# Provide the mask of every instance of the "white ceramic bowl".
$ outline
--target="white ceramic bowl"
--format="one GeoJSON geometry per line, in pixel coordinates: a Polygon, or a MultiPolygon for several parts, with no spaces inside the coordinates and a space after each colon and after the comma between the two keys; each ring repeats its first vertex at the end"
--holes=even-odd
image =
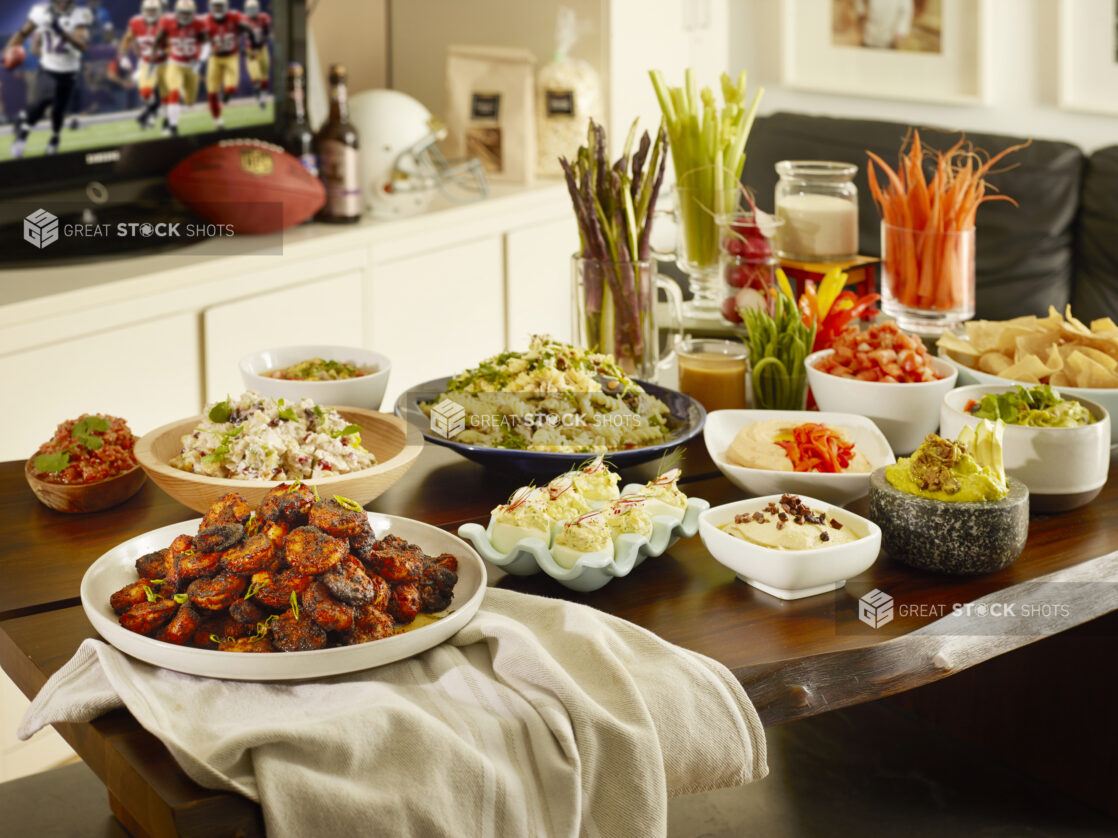
{"type": "Polygon", "coordinates": [[[868,493],[870,472],[838,474],[791,472],[746,467],[735,464],[728,458],[728,448],[737,434],[744,426],[763,421],[788,421],[798,424],[816,422],[843,429],[847,437],[869,461],[871,469],[894,463],[895,458],[888,441],[872,420],[857,414],[808,411],[741,410],[720,410],[709,413],[704,431],[704,438],[709,455],[719,469],[730,481],[750,495],[764,495],[786,492],[807,495],[838,505],[845,505],[868,493]]]}
{"type": "MultiPolygon", "coordinates": [[[[1095,498],[1106,482],[1110,458],[1111,420],[1107,410],[1096,402],[1070,394],[1065,388],[1056,388],[1062,397],[1079,401],[1099,420],[1091,425],[1071,428],[1048,428],[1012,425],[1006,425],[1003,443],[1003,458],[1006,472],[1024,483],[1029,489],[1031,510],[1045,512],[1062,511],[1082,506],[1095,498]]],[[[965,411],[969,400],[980,401],[984,395],[1006,393],[1014,388],[1011,382],[960,387],[947,393],[941,405],[940,432],[945,437],[954,439],[965,425],[977,425],[980,420],[965,411]]]]}
{"type": "Polygon", "coordinates": [[[356,407],[371,410],[379,410],[385,393],[391,368],[391,361],[382,354],[358,347],[331,345],[301,345],[281,347],[254,352],[240,359],[239,366],[245,388],[273,398],[283,398],[288,401],[310,398],[320,405],[356,407]],[[261,374],[267,371],[285,367],[314,358],[320,358],[352,364],[362,367],[376,367],[376,372],[356,378],[327,381],[300,381],[276,379],[261,374]]]}
{"type": "Polygon", "coordinates": [[[861,573],[873,565],[880,551],[881,531],[876,524],[851,512],[813,498],[800,495],[802,502],[813,509],[821,509],[844,525],[865,535],[856,541],[808,550],[777,550],[756,545],[725,533],[718,527],[734,521],[735,515],[760,511],[771,502],[779,502],[781,495],[777,494],[713,507],[699,515],[699,531],[702,542],[716,560],[733,571],[743,581],[773,596],[783,599],[796,599],[841,589],[848,579],[861,573]]]}
{"type": "Polygon", "coordinates": [[[820,410],[860,414],[872,419],[884,434],[893,450],[898,455],[911,453],[919,446],[927,434],[936,432],[939,424],[939,406],[945,394],[955,386],[958,370],[944,359],[932,358],[931,363],[936,372],[944,377],[932,382],[898,383],[864,381],[832,375],[816,369],[815,364],[834,351],[829,349],[810,354],[804,360],[809,385],[820,410]]]}
{"type": "MultiPolygon", "coordinates": [[[[938,351],[940,357],[958,371],[958,386],[978,384],[999,385],[1008,388],[1016,383],[1026,387],[1034,385],[997,376],[967,366],[951,358],[942,348],[938,351]]],[[[1061,386],[1057,388],[1062,396],[1090,400],[1101,406],[1111,415],[1118,414],[1118,388],[1084,388],[1061,386]]],[[[1118,423],[1111,422],[1109,446],[1118,446],[1118,423]]]]}

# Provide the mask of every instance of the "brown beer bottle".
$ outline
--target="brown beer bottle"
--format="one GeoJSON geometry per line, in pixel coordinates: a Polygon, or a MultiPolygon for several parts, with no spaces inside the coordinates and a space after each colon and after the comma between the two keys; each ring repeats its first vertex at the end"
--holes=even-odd
{"type": "Polygon", "coordinates": [[[318,163],[314,148],[315,141],[307,119],[304,101],[303,67],[298,62],[291,62],[288,66],[286,108],[284,121],[283,148],[301,162],[308,172],[317,177],[319,173],[318,163]]]}
{"type": "Polygon", "coordinates": [[[336,64],[331,66],[329,77],[330,87],[330,114],[315,136],[315,148],[318,158],[321,177],[326,187],[327,197],[325,205],[318,216],[318,220],[339,223],[353,223],[360,219],[363,207],[358,151],[358,137],[355,127],[349,122],[348,115],[346,82],[347,74],[344,65],[336,64]]]}

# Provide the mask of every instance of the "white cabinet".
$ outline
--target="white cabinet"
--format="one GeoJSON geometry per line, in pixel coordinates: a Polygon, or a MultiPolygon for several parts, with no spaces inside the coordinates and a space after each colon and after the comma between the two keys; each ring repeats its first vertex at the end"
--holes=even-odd
{"type": "Polygon", "coordinates": [[[413,385],[460,371],[502,351],[506,345],[502,237],[495,235],[372,266],[368,290],[369,323],[365,345],[390,357],[392,367],[383,409],[390,412],[398,395],[413,385]]]}
{"type": "Polygon", "coordinates": [[[545,334],[566,341],[571,339],[571,300],[570,255],[578,250],[579,240],[573,210],[566,218],[510,231],[505,240],[507,327],[509,349],[525,349],[532,334],[545,334]]]}
{"type": "Polygon", "coordinates": [[[0,460],[25,459],[50,437],[58,423],[86,412],[98,412],[121,416],[139,436],[171,420],[196,412],[201,393],[197,315],[183,313],[0,356],[0,377],[5,407],[9,410],[0,439],[0,460]]]}
{"type": "Polygon", "coordinates": [[[265,293],[208,308],[202,313],[206,401],[219,400],[245,391],[238,366],[240,359],[249,352],[292,344],[328,344],[361,346],[364,330],[363,284],[361,271],[351,271],[332,278],[265,293]]]}

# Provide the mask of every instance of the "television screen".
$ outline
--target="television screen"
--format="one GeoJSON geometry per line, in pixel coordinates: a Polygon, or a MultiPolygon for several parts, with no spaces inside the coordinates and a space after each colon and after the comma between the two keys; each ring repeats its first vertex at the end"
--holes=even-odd
{"type": "Polygon", "coordinates": [[[4,63],[0,75],[0,174],[10,161],[81,152],[93,164],[98,149],[115,149],[151,140],[243,129],[274,124],[275,37],[273,0],[0,0],[0,51],[4,63]]]}

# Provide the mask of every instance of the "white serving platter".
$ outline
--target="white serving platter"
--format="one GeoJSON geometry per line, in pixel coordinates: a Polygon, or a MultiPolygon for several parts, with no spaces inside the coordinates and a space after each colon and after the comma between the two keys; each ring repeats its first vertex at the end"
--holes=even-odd
{"type": "Polygon", "coordinates": [[[250,681],[298,680],[331,676],[380,666],[414,656],[450,638],[469,622],[480,607],[486,587],[486,572],[483,560],[466,542],[442,529],[407,518],[369,513],[370,522],[388,521],[390,533],[415,544],[431,556],[449,552],[458,559],[458,578],[451,607],[440,619],[410,631],[363,644],[301,652],[262,654],[237,653],[173,645],[122,628],[108,601],[112,594],[137,578],[134,561],[141,556],[168,546],[178,534],[196,534],[201,518],[161,527],[124,542],[99,557],[84,574],[80,591],[84,611],[98,633],[113,646],[134,658],[165,668],[197,676],[250,681]]]}

